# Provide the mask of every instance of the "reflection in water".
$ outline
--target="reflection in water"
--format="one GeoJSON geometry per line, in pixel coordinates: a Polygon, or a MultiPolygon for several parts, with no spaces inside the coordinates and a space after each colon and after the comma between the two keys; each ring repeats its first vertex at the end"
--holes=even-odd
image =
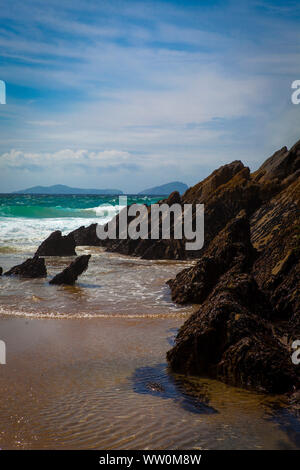
{"type": "Polygon", "coordinates": [[[167,336],[167,340],[170,346],[173,347],[175,344],[175,339],[178,332],[178,328],[171,328],[167,331],[170,333],[172,333],[172,335],[168,337],[167,336]]]}
{"type": "Polygon", "coordinates": [[[235,388],[207,378],[184,377],[170,372],[165,365],[165,355],[169,346],[166,340],[171,328],[179,328],[183,319],[145,318],[126,318],[62,319],[17,318],[0,316],[1,337],[9,346],[8,366],[1,368],[0,385],[2,396],[0,403],[0,447],[4,449],[14,448],[31,449],[205,449],[279,449],[296,448],[295,434],[300,433],[294,422],[289,429],[270,419],[270,410],[278,398],[235,388]]]}
{"type": "Polygon", "coordinates": [[[217,410],[210,406],[209,405],[209,398],[202,393],[200,384],[198,388],[187,379],[180,376],[171,375],[166,368],[166,364],[158,364],[153,367],[141,367],[136,369],[132,377],[133,389],[136,393],[143,394],[148,394],[159,397],[163,399],[172,399],[177,403],[185,410],[192,413],[206,414],[217,413],[217,410]]]}
{"type": "Polygon", "coordinates": [[[270,415],[269,419],[279,425],[279,428],[283,430],[289,437],[290,440],[300,449],[300,422],[299,418],[292,412],[288,409],[282,406],[277,405],[273,405],[270,410],[270,415]]]}

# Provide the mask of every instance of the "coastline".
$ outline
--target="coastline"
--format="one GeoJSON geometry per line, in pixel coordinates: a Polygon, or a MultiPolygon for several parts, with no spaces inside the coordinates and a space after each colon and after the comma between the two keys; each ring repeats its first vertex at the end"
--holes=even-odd
{"type": "MultiPolygon", "coordinates": [[[[54,232],[38,247],[39,260],[48,265],[43,277],[25,278],[4,275],[1,281],[2,293],[0,317],[2,339],[7,343],[7,364],[1,367],[4,398],[0,412],[3,419],[1,434],[2,448],[112,449],[300,449],[299,422],[285,394],[297,389],[297,372],[291,364],[289,339],[283,333],[297,332],[298,273],[297,226],[299,179],[297,175],[298,143],[289,151],[284,148],[253,174],[239,160],[221,167],[207,178],[181,196],[173,192],[166,201],[166,205],[205,202],[207,244],[198,259],[183,251],[182,240],[117,240],[100,246],[95,237],[95,223],[87,227],[82,226],[64,237],[60,231],[54,232]],[[76,285],[49,286],[49,281],[81,254],[92,255],[88,271],[83,273],[76,285]],[[295,168],[282,169],[282,160],[295,159],[295,168]],[[66,239],[73,252],[60,251],[60,245],[66,239]],[[278,232],[278,220],[284,230],[278,232]]],[[[33,256],[32,246],[24,244],[25,250],[2,253],[0,263],[6,269],[24,259],[26,249],[33,256]]],[[[18,220],[18,232],[33,242],[18,220]]]]}

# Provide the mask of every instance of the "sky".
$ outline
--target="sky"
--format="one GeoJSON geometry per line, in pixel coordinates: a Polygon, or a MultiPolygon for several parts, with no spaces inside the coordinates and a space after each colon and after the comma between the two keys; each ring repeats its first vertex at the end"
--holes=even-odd
{"type": "Polygon", "coordinates": [[[6,82],[6,104],[0,104],[0,192],[8,192],[36,185],[66,184],[74,187],[115,188],[131,193],[176,180],[192,185],[204,178],[217,167],[237,159],[254,170],[268,157],[280,147],[293,145],[300,137],[300,106],[291,103],[291,83],[300,78],[300,1],[284,1],[168,0],[163,1],[75,0],[0,0],[0,79],[6,82]]]}

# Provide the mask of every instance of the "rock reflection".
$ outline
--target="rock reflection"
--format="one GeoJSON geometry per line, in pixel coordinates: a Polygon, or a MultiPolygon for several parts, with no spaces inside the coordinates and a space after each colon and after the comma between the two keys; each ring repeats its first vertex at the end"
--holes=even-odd
{"type": "Polygon", "coordinates": [[[133,389],[136,393],[143,394],[148,394],[159,397],[163,399],[171,399],[180,405],[183,409],[192,413],[205,414],[209,414],[218,413],[218,411],[209,405],[209,399],[200,383],[192,379],[171,373],[168,369],[166,364],[158,364],[152,367],[149,366],[137,368],[130,379],[133,384],[133,389]]]}

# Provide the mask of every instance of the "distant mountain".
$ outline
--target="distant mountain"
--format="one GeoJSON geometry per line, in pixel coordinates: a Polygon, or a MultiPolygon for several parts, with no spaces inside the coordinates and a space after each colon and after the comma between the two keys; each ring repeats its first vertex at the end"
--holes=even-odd
{"type": "Polygon", "coordinates": [[[12,192],[18,194],[82,194],[103,195],[120,195],[124,193],[118,189],[92,189],[74,188],[64,185],[53,185],[51,186],[36,186],[26,189],[12,192]]]}
{"type": "Polygon", "coordinates": [[[138,194],[147,195],[167,195],[167,196],[173,192],[173,191],[177,191],[181,194],[182,194],[188,189],[187,185],[181,182],[173,182],[162,185],[146,189],[138,193],[138,194]]]}

